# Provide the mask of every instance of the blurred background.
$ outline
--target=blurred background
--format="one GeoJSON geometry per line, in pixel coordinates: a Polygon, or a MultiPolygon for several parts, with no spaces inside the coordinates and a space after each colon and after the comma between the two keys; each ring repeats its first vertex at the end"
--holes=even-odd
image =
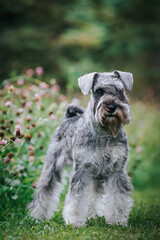
{"type": "MultiPolygon", "coordinates": [[[[43,236],[41,225],[31,227],[30,219],[26,224],[27,211],[26,206],[30,202],[41,172],[49,142],[56,128],[64,120],[64,112],[68,104],[72,102],[86,107],[90,96],[83,97],[77,83],[78,77],[89,72],[108,72],[116,69],[133,73],[134,79],[134,86],[130,96],[132,112],[132,121],[126,128],[131,150],[129,155],[130,159],[127,170],[134,186],[134,192],[133,196],[135,203],[130,219],[131,227],[125,231],[128,237],[119,238],[119,231],[114,238],[112,230],[110,239],[132,239],[131,232],[134,239],[152,239],[158,239],[160,193],[159,189],[160,177],[160,106],[159,102],[160,92],[160,10],[160,0],[154,0],[32,0],[0,0],[0,130],[0,221],[2,220],[0,235],[0,239],[54,239],[43,236]],[[137,238],[133,236],[137,230],[137,238]],[[152,238],[147,233],[154,235],[152,238]]],[[[60,235],[66,232],[61,214],[57,213],[53,221],[47,222],[58,229],[60,235]]],[[[91,231],[91,238],[85,236],[80,231],[80,239],[93,239],[92,232],[96,231],[99,238],[103,227],[104,237],[97,239],[106,239],[106,228],[98,222],[99,230],[91,231]]],[[[67,187],[61,197],[60,210],[62,207],[67,187]]],[[[69,237],[65,238],[58,235],[57,239],[72,239],[69,237]]],[[[42,228],[52,233],[46,226],[42,228]]],[[[78,230],[72,229],[73,234],[78,230]]]]}
{"type": "Polygon", "coordinates": [[[78,88],[77,83],[77,78],[83,74],[94,71],[111,71],[117,69],[134,73],[135,82],[133,96],[144,96],[151,97],[159,94],[160,86],[159,75],[160,77],[160,70],[159,66],[160,60],[160,36],[159,32],[160,26],[160,0],[69,0],[59,0],[55,1],[51,0],[22,0],[0,0],[0,27],[1,31],[0,44],[0,81],[12,77],[25,73],[29,69],[34,69],[38,66],[42,66],[45,73],[44,77],[46,82],[49,78],[56,78],[58,83],[63,90],[75,90],[78,88]]]}

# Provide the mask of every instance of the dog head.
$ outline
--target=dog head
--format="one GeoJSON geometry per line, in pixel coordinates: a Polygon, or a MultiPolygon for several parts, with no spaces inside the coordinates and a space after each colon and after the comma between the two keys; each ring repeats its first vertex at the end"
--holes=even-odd
{"type": "Polygon", "coordinates": [[[98,73],[96,72],[87,74],[79,78],[78,81],[81,90],[84,95],[87,95],[92,90],[92,103],[93,115],[95,120],[100,126],[102,128],[109,134],[116,138],[122,126],[129,123],[131,119],[131,111],[128,98],[125,93],[125,89],[131,91],[133,84],[133,78],[132,74],[127,72],[122,72],[117,70],[110,73],[98,73]]]}

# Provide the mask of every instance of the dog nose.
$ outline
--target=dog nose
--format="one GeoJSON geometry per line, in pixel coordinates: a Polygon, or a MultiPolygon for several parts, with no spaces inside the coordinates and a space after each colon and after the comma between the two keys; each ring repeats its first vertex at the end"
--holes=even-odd
{"type": "Polygon", "coordinates": [[[104,105],[108,113],[114,113],[116,109],[116,106],[111,104],[109,105],[108,106],[105,102],[104,105]]]}

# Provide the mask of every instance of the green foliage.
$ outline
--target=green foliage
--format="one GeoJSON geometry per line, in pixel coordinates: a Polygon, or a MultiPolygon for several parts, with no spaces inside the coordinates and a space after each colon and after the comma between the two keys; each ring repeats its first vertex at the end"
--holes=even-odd
{"type": "MultiPolygon", "coordinates": [[[[60,89],[55,80],[51,79],[51,83],[47,84],[43,81],[43,75],[35,75],[35,78],[26,76],[16,77],[4,82],[3,87],[0,93],[0,184],[0,239],[86,239],[150,239],[159,239],[159,227],[160,217],[159,210],[160,204],[158,187],[159,189],[160,155],[159,142],[160,136],[159,129],[160,127],[158,106],[154,102],[148,103],[138,102],[134,100],[131,104],[133,114],[131,123],[127,128],[131,150],[128,170],[133,182],[135,189],[133,195],[135,203],[129,219],[129,224],[127,228],[116,226],[109,226],[105,224],[104,218],[92,219],[86,223],[86,227],[82,227],[75,229],[71,226],[66,226],[62,217],[62,211],[64,199],[68,188],[66,187],[61,197],[61,201],[59,206],[60,212],[56,213],[53,219],[38,223],[28,216],[26,208],[32,197],[36,183],[40,175],[49,142],[56,127],[62,121],[65,108],[70,101],[66,96],[60,93],[60,89]]],[[[87,99],[79,96],[80,100],[86,106],[87,99]]],[[[76,70],[72,69],[76,79],[76,70]]],[[[75,96],[71,94],[70,99],[75,96]]],[[[74,102],[79,100],[74,98],[74,102]]]]}
{"type": "Polygon", "coordinates": [[[150,104],[142,104],[142,102],[135,102],[132,107],[133,116],[132,117],[132,121],[128,129],[129,140],[131,148],[130,156],[130,160],[128,168],[133,179],[133,182],[136,188],[145,188],[149,186],[155,187],[159,187],[160,161],[160,150],[159,145],[160,133],[159,128],[160,130],[160,112],[158,111],[158,107],[154,103],[150,104]]]}

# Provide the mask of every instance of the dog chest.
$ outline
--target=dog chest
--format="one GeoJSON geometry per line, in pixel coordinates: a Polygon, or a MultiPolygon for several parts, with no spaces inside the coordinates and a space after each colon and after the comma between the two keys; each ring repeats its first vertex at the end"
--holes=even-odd
{"type": "Polygon", "coordinates": [[[94,151],[91,151],[86,148],[76,149],[73,157],[75,161],[75,165],[79,165],[80,166],[84,169],[96,179],[103,179],[107,178],[120,168],[123,168],[124,165],[126,160],[125,160],[127,156],[126,147],[124,146],[112,146],[108,147],[108,146],[104,148],[95,148],[94,151]]]}

